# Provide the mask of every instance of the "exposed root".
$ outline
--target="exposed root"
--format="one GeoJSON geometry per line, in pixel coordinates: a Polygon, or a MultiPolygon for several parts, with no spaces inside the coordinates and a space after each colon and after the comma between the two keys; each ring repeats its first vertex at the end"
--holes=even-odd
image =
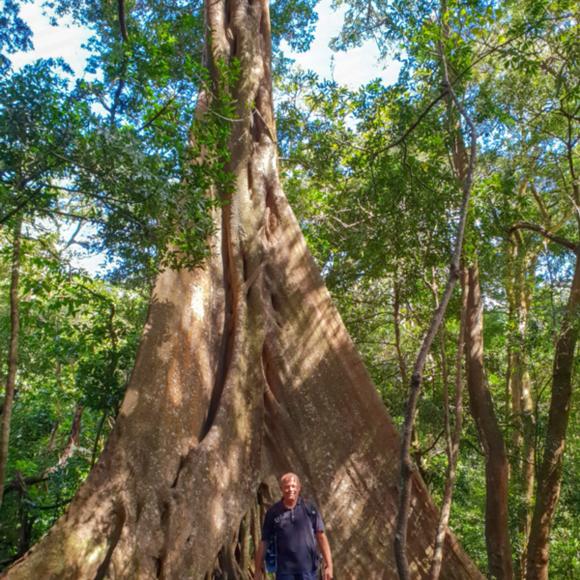
{"type": "Polygon", "coordinates": [[[261,523],[264,517],[266,509],[271,505],[272,501],[265,499],[270,496],[269,489],[265,484],[261,484],[256,492],[255,501],[241,520],[238,529],[231,537],[230,541],[221,548],[212,570],[205,576],[204,580],[250,580],[254,577],[253,558],[254,549],[261,540],[261,523]]]}
{"type": "Polygon", "coordinates": [[[123,527],[126,520],[126,512],[121,503],[114,512],[115,522],[110,536],[109,543],[105,557],[99,567],[95,576],[95,580],[102,580],[107,575],[114,551],[120,539],[123,527]]]}

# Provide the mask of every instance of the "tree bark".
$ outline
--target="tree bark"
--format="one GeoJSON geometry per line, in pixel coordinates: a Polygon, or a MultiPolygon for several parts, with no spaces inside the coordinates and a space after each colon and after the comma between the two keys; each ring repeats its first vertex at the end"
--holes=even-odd
{"type": "Polygon", "coordinates": [[[12,412],[15,393],[18,357],[20,321],[19,286],[21,255],[21,243],[22,217],[17,217],[13,232],[13,241],[11,265],[10,308],[10,333],[8,353],[7,375],[4,398],[2,405],[2,412],[0,432],[0,507],[2,502],[9,450],[9,443],[12,412]]]}
{"type": "Polygon", "coordinates": [[[580,326],[580,261],[577,248],[575,262],[575,270],[562,327],[556,344],[552,380],[552,392],[543,459],[539,472],[534,511],[528,545],[526,576],[527,580],[544,580],[548,579],[549,537],[553,518],[557,506],[561,484],[563,458],[572,394],[572,378],[575,360],[574,356],[580,326]]]}
{"type": "Polygon", "coordinates": [[[468,268],[468,291],[466,331],[466,346],[467,380],[471,412],[476,424],[485,456],[486,488],[486,518],[485,527],[489,577],[505,580],[513,578],[510,540],[508,528],[508,491],[509,467],[502,433],[499,427],[490,392],[487,385],[484,368],[483,313],[478,266],[474,264],[468,268]]]}
{"type": "MultiPolygon", "coordinates": [[[[335,569],[345,578],[393,578],[395,564],[392,549],[397,497],[399,439],[392,423],[332,302],[279,185],[271,87],[269,7],[265,0],[208,0],[205,7],[209,41],[210,68],[215,76],[218,62],[240,61],[241,76],[231,94],[237,108],[236,121],[231,124],[229,172],[235,177],[235,189],[216,210],[216,232],[211,241],[211,255],[202,269],[162,272],[155,283],[142,342],[117,422],[101,456],[67,512],[44,539],[5,574],[10,579],[159,578],[214,578],[215,563],[237,575],[249,574],[238,566],[243,559],[230,547],[240,536],[241,521],[255,505],[257,490],[275,486],[278,475],[291,469],[301,476],[306,494],[318,502],[336,553],[335,569]]],[[[438,515],[420,478],[412,477],[409,557],[417,578],[427,576],[430,546],[438,515]]],[[[482,577],[450,536],[443,574],[450,579],[482,577]]]]}

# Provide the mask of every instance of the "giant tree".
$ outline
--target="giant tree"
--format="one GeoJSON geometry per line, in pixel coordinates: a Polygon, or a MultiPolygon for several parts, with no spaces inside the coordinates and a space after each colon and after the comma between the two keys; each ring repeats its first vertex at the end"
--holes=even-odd
{"type": "MultiPolygon", "coordinates": [[[[65,515],[42,541],[8,571],[8,578],[51,577],[212,577],[215,565],[226,578],[247,577],[248,571],[239,565],[233,545],[247,537],[245,515],[252,511],[260,483],[260,498],[267,496],[278,472],[292,468],[303,476],[306,489],[314,495],[326,517],[330,536],[337,549],[336,566],[346,577],[392,577],[394,562],[391,549],[397,489],[398,436],[333,305],[279,184],[276,154],[276,131],[272,109],[270,20],[267,2],[226,1],[206,3],[207,56],[211,79],[198,95],[198,115],[203,123],[224,102],[232,104],[227,171],[232,177],[207,193],[221,201],[214,211],[215,232],[209,241],[210,254],[201,268],[164,270],[157,277],[137,361],[113,432],[99,461],[65,515]]],[[[437,514],[419,477],[413,476],[410,527],[414,534],[407,553],[413,569],[419,577],[429,571],[428,551],[437,523],[437,514]]],[[[449,534],[443,575],[450,578],[480,577],[478,573],[449,534]]],[[[191,134],[191,149],[198,154],[190,162],[202,164],[213,154],[191,134]]]]}

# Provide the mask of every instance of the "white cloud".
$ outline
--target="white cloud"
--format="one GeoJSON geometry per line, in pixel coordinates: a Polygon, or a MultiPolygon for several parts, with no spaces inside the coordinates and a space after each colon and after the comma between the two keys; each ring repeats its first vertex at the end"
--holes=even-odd
{"type": "MultiPolygon", "coordinates": [[[[357,88],[361,85],[376,78],[380,78],[387,84],[394,82],[397,78],[400,67],[399,63],[392,61],[381,61],[376,44],[367,41],[363,46],[344,52],[333,52],[329,46],[331,39],[338,34],[342,25],[345,9],[333,10],[331,6],[331,0],[322,0],[317,8],[319,15],[315,38],[309,51],[305,53],[288,53],[302,68],[314,70],[320,77],[334,80],[351,88],[357,88]]],[[[88,52],[81,47],[91,35],[87,29],[73,25],[70,20],[65,18],[60,20],[57,27],[52,26],[47,16],[43,15],[41,7],[41,0],[36,0],[31,4],[22,5],[21,12],[23,19],[27,21],[33,32],[34,51],[20,52],[12,56],[12,61],[17,69],[39,58],[61,57],[70,65],[78,76],[82,76],[88,52]]]]}
{"type": "Polygon", "coordinates": [[[400,68],[400,64],[394,61],[381,61],[377,47],[373,42],[366,42],[361,46],[345,52],[334,52],[330,49],[329,44],[333,37],[337,36],[342,26],[345,9],[332,10],[331,0],[322,0],[318,6],[319,19],[314,40],[309,51],[305,53],[295,53],[288,51],[288,46],[283,47],[288,53],[302,68],[314,70],[321,78],[330,79],[354,89],[374,79],[379,78],[386,84],[390,84],[396,81],[400,68]]]}
{"type": "Polygon", "coordinates": [[[18,52],[10,57],[16,69],[30,63],[39,58],[63,58],[71,67],[78,76],[82,76],[84,67],[89,53],[82,48],[82,44],[87,40],[90,34],[87,29],[72,25],[70,19],[64,18],[59,21],[58,26],[52,26],[48,17],[42,14],[41,1],[37,0],[33,3],[21,6],[21,17],[27,22],[33,33],[34,50],[27,52],[18,52]]]}

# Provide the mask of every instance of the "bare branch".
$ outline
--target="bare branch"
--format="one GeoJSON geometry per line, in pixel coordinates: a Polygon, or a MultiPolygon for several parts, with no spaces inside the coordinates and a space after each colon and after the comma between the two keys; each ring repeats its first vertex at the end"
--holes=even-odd
{"type": "Polygon", "coordinates": [[[125,4],[124,0],[118,0],[118,10],[119,24],[122,38],[125,43],[129,41],[126,23],[125,4]]]}
{"type": "Polygon", "coordinates": [[[77,235],[79,234],[81,229],[83,225],[83,221],[79,220],[76,227],[74,231],[67,242],[66,243],[63,249],[64,250],[68,249],[74,243],[75,243],[77,235]]]}
{"type": "Polygon", "coordinates": [[[140,127],[137,130],[138,133],[148,128],[159,118],[167,111],[176,98],[173,94],[160,109],[148,120],[140,127]]]}
{"type": "Polygon", "coordinates": [[[578,253],[580,244],[556,235],[540,225],[527,222],[518,222],[510,227],[509,233],[511,233],[523,229],[536,232],[540,234],[547,239],[564,247],[565,247],[575,253],[578,253]]]}

